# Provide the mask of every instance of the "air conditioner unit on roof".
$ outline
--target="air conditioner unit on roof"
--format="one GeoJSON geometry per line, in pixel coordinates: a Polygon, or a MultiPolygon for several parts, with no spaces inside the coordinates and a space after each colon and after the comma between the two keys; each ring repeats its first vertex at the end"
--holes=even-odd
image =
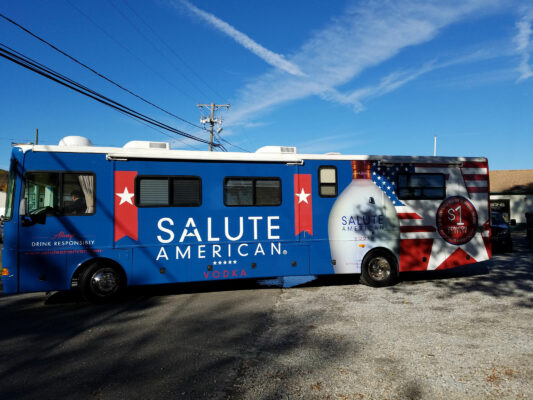
{"type": "Polygon", "coordinates": [[[297,152],[297,148],[295,147],[279,146],[264,146],[256,150],[256,153],[268,153],[287,154],[296,154],[297,152]]]}
{"type": "Polygon", "coordinates": [[[93,146],[92,142],[87,138],[82,136],[66,136],[59,141],[58,145],[61,146],[93,146]]]}
{"type": "Polygon", "coordinates": [[[130,141],[123,146],[123,148],[132,149],[155,149],[170,150],[170,144],[167,142],[163,142],[141,141],[130,141]]]}

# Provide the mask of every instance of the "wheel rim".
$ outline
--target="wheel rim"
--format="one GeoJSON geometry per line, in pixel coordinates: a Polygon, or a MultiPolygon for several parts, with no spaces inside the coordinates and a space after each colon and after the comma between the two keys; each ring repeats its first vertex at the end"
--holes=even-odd
{"type": "Polygon", "coordinates": [[[103,268],[96,271],[92,276],[90,282],[91,291],[99,296],[104,297],[111,295],[117,291],[119,287],[119,277],[114,269],[110,268],[103,268]]]}
{"type": "Polygon", "coordinates": [[[368,273],[371,279],[375,281],[383,281],[389,278],[391,274],[391,265],[389,261],[384,257],[376,257],[369,262],[368,269],[368,273]]]}

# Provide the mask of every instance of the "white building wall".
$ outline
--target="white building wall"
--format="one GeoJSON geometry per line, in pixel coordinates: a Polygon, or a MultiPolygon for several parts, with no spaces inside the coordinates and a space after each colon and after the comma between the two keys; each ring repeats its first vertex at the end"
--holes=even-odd
{"type": "Polygon", "coordinates": [[[522,194],[506,195],[508,194],[494,195],[490,194],[490,199],[498,200],[499,199],[510,199],[510,219],[515,219],[517,223],[526,223],[525,212],[533,212],[533,194],[528,194],[526,195],[522,194]]]}

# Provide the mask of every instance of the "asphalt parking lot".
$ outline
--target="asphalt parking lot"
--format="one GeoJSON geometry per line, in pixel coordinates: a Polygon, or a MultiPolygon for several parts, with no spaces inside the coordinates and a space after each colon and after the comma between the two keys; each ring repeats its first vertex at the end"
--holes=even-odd
{"type": "Polygon", "coordinates": [[[43,293],[0,297],[0,398],[58,398],[71,397],[103,399],[129,398],[304,399],[533,399],[533,250],[526,248],[523,234],[519,233],[515,240],[515,252],[495,255],[492,261],[441,272],[408,275],[395,287],[376,289],[357,284],[353,277],[333,277],[318,279],[296,287],[286,288],[281,280],[271,281],[267,287],[255,281],[225,282],[136,289],[129,291],[124,301],[110,305],[90,305],[69,294],[57,293],[47,297],[43,293]]]}

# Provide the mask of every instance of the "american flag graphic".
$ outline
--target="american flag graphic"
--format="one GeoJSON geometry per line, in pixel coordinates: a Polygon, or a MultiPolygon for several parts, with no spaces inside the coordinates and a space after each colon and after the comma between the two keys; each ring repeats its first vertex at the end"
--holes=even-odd
{"type": "Polygon", "coordinates": [[[371,179],[388,197],[396,209],[400,226],[400,271],[445,269],[489,259],[491,255],[490,240],[490,228],[488,206],[488,164],[485,160],[480,162],[468,161],[452,164],[420,163],[397,163],[384,165],[377,161],[373,161],[371,171],[371,179]],[[400,199],[398,195],[398,174],[427,173],[443,174],[446,182],[446,198],[457,196],[471,203],[477,212],[480,227],[470,241],[461,245],[455,245],[448,242],[439,234],[437,224],[437,211],[444,200],[408,200],[400,199]]]}

